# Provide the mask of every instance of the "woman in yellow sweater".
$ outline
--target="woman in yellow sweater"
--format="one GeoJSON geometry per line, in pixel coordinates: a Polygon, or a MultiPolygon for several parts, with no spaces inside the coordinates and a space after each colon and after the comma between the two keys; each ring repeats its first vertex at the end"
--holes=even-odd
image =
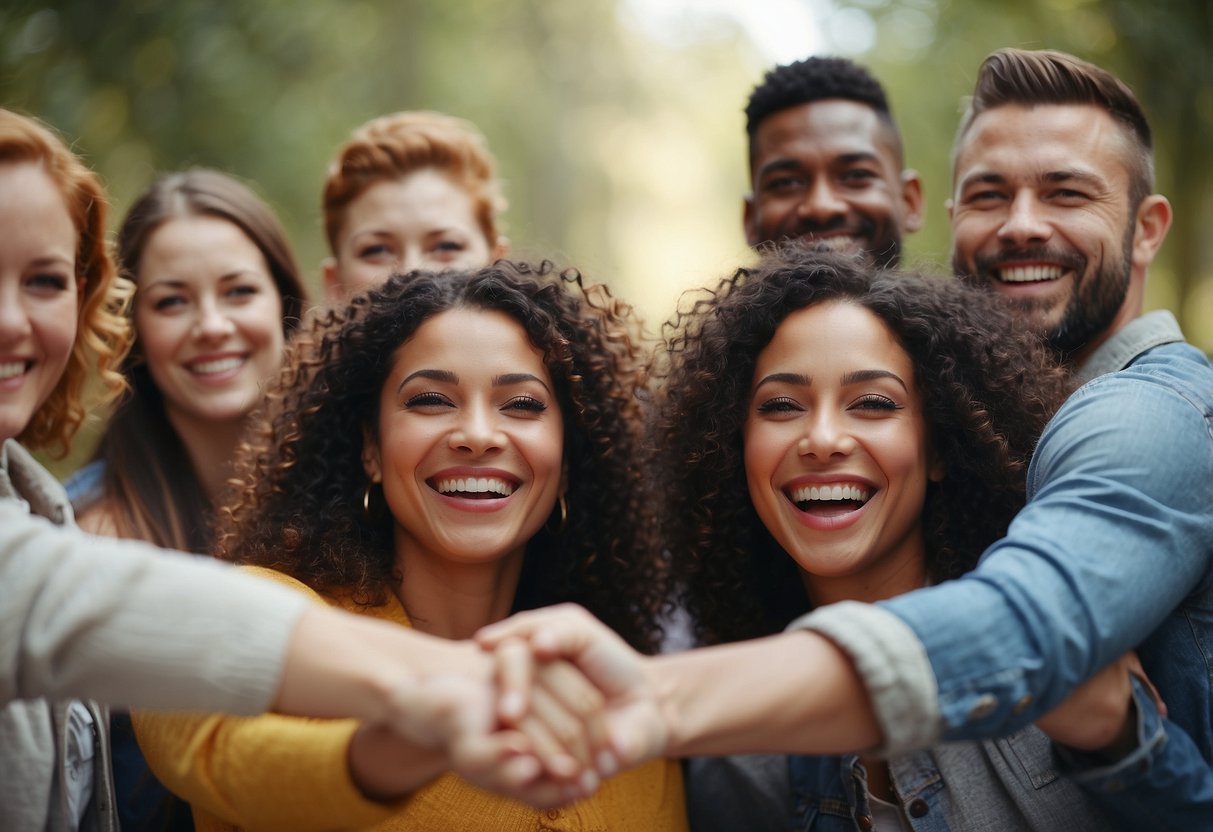
{"type": "MultiPolygon", "coordinates": [[[[637,460],[639,364],[633,318],[603,287],[585,287],[576,274],[501,262],[477,272],[402,275],[301,331],[260,425],[236,461],[237,487],[219,519],[219,556],[279,573],[279,579],[336,606],[452,639],[462,639],[515,611],[563,601],[579,601],[640,650],[655,647],[663,581],[639,523],[646,488],[637,460]]],[[[681,777],[677,766],[660,760],[608,780],[594,797],[557,809],[539,810],[479,790],[443,769],[442,755],[410,747],[384,732],[350,722],[329,723],[275,716],[244,719],[215,715],[137,716],[138,738],[157,777],[192,804],[198,829],[286,829],[685,830],[681,777]]]]}

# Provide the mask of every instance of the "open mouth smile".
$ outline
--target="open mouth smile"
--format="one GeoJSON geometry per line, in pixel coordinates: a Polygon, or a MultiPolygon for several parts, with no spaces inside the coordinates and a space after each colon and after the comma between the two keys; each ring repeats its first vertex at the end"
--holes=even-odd
{"type": "Polygon", "coordinates": [[[436,478],[428,482],[431,488],[444,495],[466,499],[481,500],[501,499],[512,495],[520,484],[495,476],[487,477],[458,477],[436,478]]]}
{"type": "Polygon", "coordinates": [[[33,365],[33,361],[9,361],[0,363],[0,380],[5,380],[19,376],[29,371],[33,365]]]}
{"type": "Polygon", "coordinates": [[[840,482],[809,485],[790,486],[784,489],[785,495],[800,512],[820,517],[835,517],[844,515],[862,508],[870,499],[874,491],[870,486],[856,482],[840,482]]]}
{"type": "Polygon", "coordinates": [[[1034,265],[1010,266],[1004,267],[993,270],[995,276],[1001,283],[1012,283],[1016,284],[1045,282],[1057,280],[1064,276],[1069,270],[1059,265],[1032,264],[1034,265]]]}

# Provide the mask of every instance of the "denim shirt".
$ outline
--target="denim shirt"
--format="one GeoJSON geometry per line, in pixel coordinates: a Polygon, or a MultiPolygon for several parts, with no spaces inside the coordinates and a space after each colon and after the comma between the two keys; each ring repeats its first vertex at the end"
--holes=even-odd
{"type": "Polygon", "coordinates": [[[1041,716],[1096,670],[1134,647],[1169,708],[1169,719],[1190,736],[1159,744],[1129,772],[1105,773],[1122,787],[1171,789],[1155,808],[1189,805],[1213,773],[1213,385],[1213,368],[1203,354],[1185,342],[1171,314],[1157,311],[1132,321],[1103,344],[1080,371],[1089,380],[1066,401],[1044,431],[1028,472],[1028,502],[1001,540],[988,549],[977,568],[967,576],[870,606],[848,603],[818,610],[795,624],[825,633],[851,656],[868,686],[890,753],[950,741],[1007,735],[1041,716]],[[1155,770],[1194,774],[1166,782],[1149,780],[1155,770]]]}

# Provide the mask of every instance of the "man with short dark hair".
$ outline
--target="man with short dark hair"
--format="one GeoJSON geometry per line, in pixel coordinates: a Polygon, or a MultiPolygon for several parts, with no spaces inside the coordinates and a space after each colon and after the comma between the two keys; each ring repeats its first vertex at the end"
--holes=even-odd
{"type": "Polygon", "coordinates": [[[881,266],[899,263],[902,235],[920,229],[924,211],[920,178],[915,171],[903,169],[902,141],[881,85],[863,67],[843,58],[813,58],[775,67],[752,92],[746,107],[752,193],[744,204],[744,225],[748,242],[753,246],[790,239],[814,240],[834,248],[869,252],[881,266]]]}

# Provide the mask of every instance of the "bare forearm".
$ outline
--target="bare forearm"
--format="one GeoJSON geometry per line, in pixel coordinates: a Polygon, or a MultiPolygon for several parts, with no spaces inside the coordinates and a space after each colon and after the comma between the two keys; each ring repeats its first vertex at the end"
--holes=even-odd
{"type": "Polygon", "coordinates": [[[401,713],[409,685],[424,677],[439,673],[461,675],[487,682],[492,673],[491,662],[471,643],[447,641],[404,628],[318,606],[308,609],[300,619],[291,640],[280,686],[273,707],[281,713],[319,717],[353,717],[379,722],[396,723],[408,714],[401,713]]]}
{"type": "Polygon", "coordinates": [[[827,639],[812,632],[797,631],[757,640],[656,657],[647,663],[670,731],[669,756],[714,755],[759,752],[829,754],[859,751],[877,746],[882,739],[864,688],[847,657],[827,639]]]}

